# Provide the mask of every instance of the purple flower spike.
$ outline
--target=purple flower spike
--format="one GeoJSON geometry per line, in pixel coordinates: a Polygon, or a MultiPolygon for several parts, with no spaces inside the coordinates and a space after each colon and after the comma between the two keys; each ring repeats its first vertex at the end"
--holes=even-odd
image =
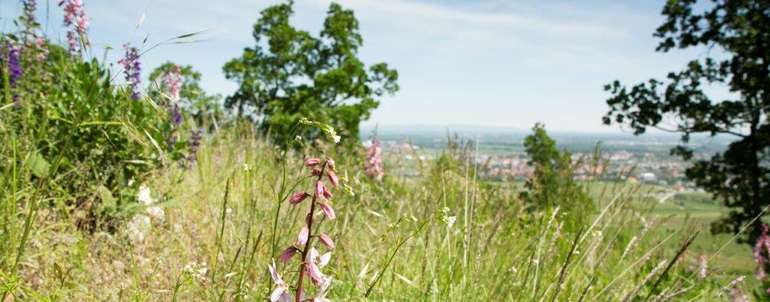
{"type": "Polygon", "coordinates": [[[125,79],[129,86],[132,92],[132,100],[139,100],[141,97],[141,89],[140,85],[141,81],[141,64],[139,60],[140,57],[138,49],[125,44],[124,46],[125,54],[123,58],[118,61],[123,67],[124,71],[125,79]]]}

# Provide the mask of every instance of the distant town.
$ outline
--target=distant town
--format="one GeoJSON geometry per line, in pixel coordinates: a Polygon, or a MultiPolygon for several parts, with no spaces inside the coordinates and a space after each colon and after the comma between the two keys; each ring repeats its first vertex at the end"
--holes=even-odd
{"type": "MultiPolygon", "coordinates": [[[[653,184],[667,187],[676,192],[691,191],[698,191],[694,184],[688,181],[684,171],[696,160],[709,158],[714,153],[724,148],[730,141],[723,137],[692,137],[688,145],[694,152],[692,161],[686,162],[679,157],[670,155],[670,149],[681,143],[678,136],[663,134],[653,134],[638,136],[625,133],[613,134],[569,133],[555,132],[550,135],[556,140],[560,148],[570,151],[575,170],[574,177],[578,180],[619,180],[635,183],[653,184]]],[[[532,175],[534,169],[528,163],[529,159],[524,150],[522,143],[528,132],[516,129],[484,128],[460,128],[456,130],[425,127],[381,128],[377,130],[377,138],[381,141],[384,151],[389,154],[400,172],[406,175],[417,173],[416,169],[410,168],[417,161],[431,159],[445,151],[450,141],[464,149],[469,159],[474,161],[479,177],[491,180],[505,180],[524,181],[532,175]]],[[[373,129],[369,133],[362,135],[365,141],[373,136],[373,129]]]]}

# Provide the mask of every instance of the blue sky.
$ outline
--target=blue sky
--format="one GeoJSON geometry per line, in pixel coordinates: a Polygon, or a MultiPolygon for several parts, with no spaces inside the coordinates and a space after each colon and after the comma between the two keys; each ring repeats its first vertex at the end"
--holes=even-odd
{"type": "MultiPolygon", "coordinates": [[[[669,71],[680,69],[690,59],[707,55],[703,50],[678,51],[667,54],[654,53],[656,41],[651,34],[662,20],[660,13],[663,1],[520,1],[496,1],[343,0],[338,2],[356,12],[364,39],[361,55],[367,63],[386,62],[399,71],[401,91],[394,96],[384,98],[368,124],[391,125],[417,124],[426,125],[469,125],[529,128],[536,122],[544,122],[550,130],[619,132],[619,128],[602,126],[601,119],[606,110],[603,85],[615,79],[633,83],[652,77],[662,78],[669,71]]],[[[220,69],[226,61],[239,55],[244,47],[252,45],[251,28],[260,10],[277,1],[241,0],[213,1],[193,0],[83,0],[92,21],[90,36],[94,45],[93,56],[102,57],[105,46],[114,48],[106,58],[113,62],[122,51],[119,47],[128,41],[139,46],[146,37],[149,45],[181,34],[205,30],[195,43],[163,45],[144,54],[145,76],[153,68],[168,60],[183,64],[191,64],[204,75],[203,85],[207,90],[227,95],[237,87],[225,79],[220,69]]],[[[294,24],[313,33],[319,32],[329,0],[296,0],[294,24]]],[[[54,40],[62,41],[61,13],[54,0],[39,0],[39,18],[47,34],[54,40]]],[[[1,0],[0,5],[0,25],[5,32],[13,28],[12,19],[21,11],[17,0],[1,0]]]]}

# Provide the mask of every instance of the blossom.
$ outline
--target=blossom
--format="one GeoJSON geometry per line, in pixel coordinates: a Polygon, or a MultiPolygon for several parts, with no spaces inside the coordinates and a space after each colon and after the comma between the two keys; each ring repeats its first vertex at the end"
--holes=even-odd
{"type": "Polygon", "coordinates": [[[339,184],[339,179],[336,174],[332,171],[328,171],[327,174],[327,176],[329,180],[334,187],[337,187],[339,184]]]}
{"type": "Polygon", "coordinates": [[[150,217],[142,214],[139,214],[134,216],[127,226],[126,231],[128,236],[132,243],[137,244],[144,243],[145,239],[151,228],[151,224],[150,217]]]}
{"type": "Polygon", "coordinates": [[[334,210],[328,202],[320,202],[319,205],[321,209],[325,215],[328,219],[335,219],[336,217],[334,210]]]}
{"type": "Polygon", "coordinates": [[[307,273],[313,283],[317,285],[322,284],[327,278],[321,273],[320,268],[322,268],[328,264],[331,258],[331,253],[329,252],[319,256],[318,252],[315,248],[311,248],[308,254],[308,257],[305,264],[307,273]]]}
{"type": "Polygon", "coordinates": [[[309,236],[309,230],[307,226],[303,226],[303,227],[300,231],[297,237],[297,245],[304,245],[307,243],[309,236]]]}
{"type": "Polygon", "coordinates": [[[326,298],[326,295],[330,286],[331,286],[332,280],[333,278],[329,277],[324,280],[324,281],[321,285],[312,301],[315,302],[331,302],[331,300],[326,298]]]}
{"type": "Polygon", "coordinates": [[[84,9],[82,0],[61,0],[58,4],[58,6],[62,7],[64,11],[64,23],[65,27],[68,27],[67,32],[67,37],[69,50],[72,54],[81,50],[79,48],[78,37],[83,39],[83,45],[89,46],[89,42],[85,35],[90,23],[84,9]]]}
{"type": "Polygon", "coordinates": [[[140,56],[138,49],[136,47],[132,47],[128,44],[124,44],[125,56],[117,62],[123,66],[125,79],[131,90],[132,94],[131,96],[133,100],[139,100],[141,97],[140,85],[141,79],[141,64],[139,60],[140,56]]]}
{"type": "Polygon", "coordinates": [[[754,259],[757,264],[757,268],[756,275],[758,279],[763,280],[767,277],[767,272],[770,265],[770,235],[768,235],[768,225],[763,224],[761,228],[761,233],[757,240],[753,249],[753,255],[754,259]]]}
{"type": "Polygon", "coordinates": [[[9,75],[9,83],[13,88],[17,82],[21,77],[23,72],[21,65],[20,56],[20,47],[10,42],[6,42],[6,58],[8,67],[9,75]]]}
{"type": "Polygon", "coordinates": [[[279,258],[283,263],[287,263],[299,250],[294,246],[289,246],[288,248],[283,251],[279,257],[279,258]]]}
{"type": "Polygon", "coordinates": [[[322,243],[330,249],[334,249],[335,245],[331,237],[324,233],[322,233],[319,235],[319,239],[321,243],[322,243]]]}
{"type": "Polygon", "coordinates": [[[332,195],[332,194],[328,188],[324,186],[323,189],[323,198],[328,199],[326,200],[331,199],[332,195]]]}
{"type": "Polygon", "coordinates": [[[189,149],[188,151],[189,153],[187,157],[188,162],[193,162],[197,161],[197,153],[200,147],[202,138],[202,129],[198,129],[193,131],[190,139],[189,145],[189,149]]]}
{"type": "Polygon", "coordinates": [[[304,164],[305,164],[306,167],[313,167],[321,163],[321,160],[318,158],[309,158],[311,159],[307,159],[304,164]]]}
{"type": "Polygon", "coordinates": [[[311,195],[305,192],[297,192],[292,194],[289,200],[291,204],[295,205],[303,201],[308,197],[311,195]]]}
{"type": "Polygon", "coordinates": [[[319,180],[316,182],[315,191],[315,195],[319,197],[324,197],[326,189],[326,188],[321,180],[319,180]]]}
{"type": "Polygon", "coordinates": [[[165,73],[162,80],[168,92],[168,96],[172,104],[180,101],[180,93],[182,86],[182,82],[181,67],[178,65],[174,65],[173,69],[165,73]]]}
{"type": "Polygon", "coordinates": [[[698,276],[700,279],[704,279],[707,277],[708,273],[708,259],[707,255],[703,254],[699,256],[699,269],[698,276]]]}
{"type": "Polygon", "coordinates": [[[292,302],[292,297],[289,291],[288,283],[284,282],[280,275],[277,271],[275,267],[275,263],[270,264],[272,265],[267,265],[274,283],[276,284],[276,288],[272,293],[270,297],[270,302],[292,302]]]}
{"type": "Polygon", "coordinates": [[[377,138],[373,138],[370,145],[366,151],[366,158],[364,164],[364,171],[367,176],[374,179],[379,180],[383,177],[384,173],[382,157],[382,152],[379,140],[377,138]]]}

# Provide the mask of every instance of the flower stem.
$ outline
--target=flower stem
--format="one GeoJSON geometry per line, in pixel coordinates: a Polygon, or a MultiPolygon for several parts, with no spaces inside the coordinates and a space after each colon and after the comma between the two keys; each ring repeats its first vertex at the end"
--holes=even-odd
{"type": "MultiPolygon", "coordinates": [[[[313,214],[315,210],[315,207],[318,196],[318,192],[314,190],[314,192],[310,208],[306,221],[308,229],[308,238],[302,251],[302,257],[296,289],[295,298],[295,302],[301,302],[303,294],[303,283],[306,267],[306,261],[309,250],[313,236],[309,236],[312,234],[313,218],[313,214]]],[[[321,181],[324,175],[325,169],[327,165],[327,162],[324,162],[319,173],[317,181],[321,181]]]]}

